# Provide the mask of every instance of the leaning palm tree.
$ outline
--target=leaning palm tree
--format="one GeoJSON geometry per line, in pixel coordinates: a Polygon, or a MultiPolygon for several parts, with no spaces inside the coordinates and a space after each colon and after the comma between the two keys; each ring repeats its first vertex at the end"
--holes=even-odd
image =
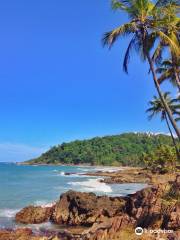
{"type": "MultiPolygon", "coordinates": [[[[145,111],[149,114],[148,119],[150,120],[157,115],[160,115],[161,119],[161,121],[163,121],[165,120],[169,131],[177,154],[178,159],[180,159],[180,152],[178,148],[172,131],[170,125],[167,115],[167,114],[163,105],[161,99],[156,96],[155,96],[152,98],[154,99],[149,102],[150,108],[149,108],[145,111]]],[[[172,113],[178,117],[175,119],[179,120],[180,114],[180,100],[179,98],[173,99],[170,97],[170,93],[169,92],[165,92],[163,95],[164,98],[172,113]]]]}
{"type": "Polygon", "coordinates": [[[172,125],[180,141],[180,129],[179,129],[171,111],[165,100],[161,91],[157,76],[155,70],[154,63],[150,55],[150,51],[154,45],[157,38],[166,43],[170,45],[173,52],[173,54],[177,54],[177,57],[180,53],[180,48],[177,43],[176,34],[172,38],[165,33],[163,24],[165,17],[160,15],[160,11],[161,7],[158,6],[161,0],[159,0],[157,4],[153,4],[150,0],[112,0],[112,8],[116,10],[120,10],[126,12],[130,20],[130,21],[122,25],[111,31],[104,34],[103,40],[103,44],[112,47],[115,42],[120,38],[118,37],[132,36],[126,51],[124,59],[123,67],[126,73],[128,70],[128,65],[130,57],[131,50],[135,49],[142,58],[144,60],[148,61],[153,78],[156,89],[169,118],[172,125]]]}
{"type": "Polygon", "coordinates": [[[163,83],[163,82],[168,80],[169,81],[174,85],[172,86],[177,86],[179,89],[180,92],[180,80],[179,82],[180,74],[180,59],[179,59],[177,64],[176,65],[176,70],[175,70],[173,61],[171,59],[167,59],[160,63],[158,68],[156,69],[156,73],[160,74],[160,77],[158,79],[159,84],[163,83]]]}
{"type": "MultiPolygon", "coordinates": [[[[161,40],[158,45],[154,52],[152,59],[154,60],[157,65],[161,65],[162,61],[162,54],[164,50],[168,48],[170,53],[170,58],[169,62],[165,61],[163,65],[167,68],[167,67],[172,69],[168,69],[168,71],[164,72],[164,76],[162,76],[162,79],[160,79],[161,82],[168,79],[169,80],[177,86],[180,92],[180,54],[176,54],[170,45],[165,41],[161,40]]],[[[180,19],[178,16],[180,7],[178,2],[174,0],[175,1],[169,1],[168,5],[163,6],[163,10],[162,13],[164,21],[163,22],[165,34],[171,39],[176,42],[176,45],[179,45],[180,39],[180,19]]]]}

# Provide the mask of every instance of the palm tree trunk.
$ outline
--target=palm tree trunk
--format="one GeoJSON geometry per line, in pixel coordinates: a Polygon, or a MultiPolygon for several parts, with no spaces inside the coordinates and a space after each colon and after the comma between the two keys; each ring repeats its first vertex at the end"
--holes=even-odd
{"type": "Polygon", "coordinates": [[[179,90],[180,93],[180,78],[178,72],[177,65],[174,57],[172,53],[172,62],[175,76],[176,83],[179,90]]]}
{"type": "Polygon", "coordinates": [[[173,143],[174,147],[176,151],[177,159],[180,160],[180,152],[176,144],[176,142],[171,129],[168,119],[167,115],[165,112],[165,117],[166,123],[168,127],[168,129],[170,133],[173,143]]]}
{"type": "Polygon", "coordinates": [[[177,67],[174,67],[174,71],[176,83],[179,90],[180,93],[180,76],[179,78],[177,67]]]}
{"type": "Polygon", "coordinates": [[[180,142],[180,129],[179,129],[175,120],[173,117],[172,113],[164,98],[159,85],[158,80],[156,76],[155,70],[154,67],[153,62],[148,52],[146,55],[149,63],[155,85],[156,88],[159,96],[161,100],[166,112],[173,127],[178,137],[178,138],[180,142]]]}

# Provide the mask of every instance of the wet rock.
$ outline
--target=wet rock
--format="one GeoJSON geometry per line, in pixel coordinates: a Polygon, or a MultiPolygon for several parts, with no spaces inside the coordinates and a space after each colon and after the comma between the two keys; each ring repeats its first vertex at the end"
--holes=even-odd
{"type": "Polygon", "coordinates": [[[30,206],[23,208],[21,211],[16,214],[15,219],[17,223],[28,224],[37,224],[49,221],[51,217],[52,213],[54,209],[54,207],[41,207],[30,206]]]}

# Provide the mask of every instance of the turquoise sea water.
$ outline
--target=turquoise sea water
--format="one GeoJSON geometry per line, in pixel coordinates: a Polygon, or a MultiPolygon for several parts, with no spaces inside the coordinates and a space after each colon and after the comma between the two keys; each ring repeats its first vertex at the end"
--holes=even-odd
{"type": "Polygon", "coordinates": [[[109,185],[102,183],[98,181],[99,177],[95,177],[83,176],[82,174],[88,171],[95,171],[99,170],[106,171],[112,171],[117,170],[112,168],[97,167],[53,166],[22,166],[14,164],[4,163],[0,163],[0,228],[9,227],[14,227],[16,226],[13,220],[16,212],[20,209],[28,205],[46,205],[50,204],[58,199],[61,194],[71,189],[78,191],[89,192],[94,192],[100,195],[109,195],[113,196],[126,195],[135,192],[145,186],[142,184],[121,184],[109,185]],[[71,172],[76,174],[66,176],[64,172],[71,172]]]}

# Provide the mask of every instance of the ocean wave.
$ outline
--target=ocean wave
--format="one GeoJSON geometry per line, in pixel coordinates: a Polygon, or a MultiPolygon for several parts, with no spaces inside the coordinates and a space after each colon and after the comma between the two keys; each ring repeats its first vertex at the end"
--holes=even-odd
{"type": "Polygon", "coordinates": [[[89,176],[88,175],[84,175],[84,173],[78,173],[74,174],[66,175],[64,176],[69,177],[84,178],[89,178],[89,176]]]}
{"type": "Polygon", "coordinates": [[[88,168],[86,168],[80,167],[76,169],[82,171],[84,172],[87,172],[91,170],[90,168],[86,169],[88,168]]]}
{"type": "Polygon", "coordinates": [[[40,206],[45,208],[46,207],[50,207],[54,206],[55,202],[48,202],[44,200],[38,200],[34,202],[35,206],[40,206]]]}
{"type": "Polygon", "coordinates": [[[14,218],[16,214],[19,210],[20,209],[0,209],[0,217],[13,218],[14,218]]]}
{"type": "Polygon", "coordinates": [[[63,171],[61,171],[60,174],[61,176],[65,176],[65,172],[63,171]]]}
{"type": "Polygon", "coordinates": [[[85,178],[90,176],[84,175],[84,173],[80,172],[82,173],[76,172],[78,173],[72,173],[66,174],[65,172],[61,172],[59,173],[58,173],[54,176],[58,176],[63,177],[61,176],[68,178],[76,177],[77,178],[85,178]]]}
{"type": "Polygon", "coordinates": [[[47,223],[35,224],[29,224],[26,226],[32,229],[32,230],[36,232],[36,230],[38,234],[40,232],[38,231],[44,230],[48,230],[52,229],[53,226],[51,222],[45,222],[47,223]]]}
{"type": "Polygon", "coordinates": [[[65,176],[65,172],[64,171],[60,171],[60,172],[56,170],[56,172],[54,169],[54,172],[58,173],[58,175],[63,176],[65,176]]]}
{"type": "Polygon", "coordinates": [[[123,170],[123,168],[117,167],[95,167],[94,170],[97,171],[107,172],[111,173],[123,170]]]}
{"type": "MultiPolygon", "coordinates": [[[[100,180],[99,178],[97,179],[90,179],[86,181],[78,182],[69,182],[68,184],[75,187],[79,187],[80,186],[81,188],[80,189],[78,188],[78,190],[82,191],[91,192],[98,192],[111,193],[112,191],[111,187],[108,185],[104,183],[102,183],[98,180],[100,180]]],[[[75,189],[77,190],[77,188],[75,189]]]]}

